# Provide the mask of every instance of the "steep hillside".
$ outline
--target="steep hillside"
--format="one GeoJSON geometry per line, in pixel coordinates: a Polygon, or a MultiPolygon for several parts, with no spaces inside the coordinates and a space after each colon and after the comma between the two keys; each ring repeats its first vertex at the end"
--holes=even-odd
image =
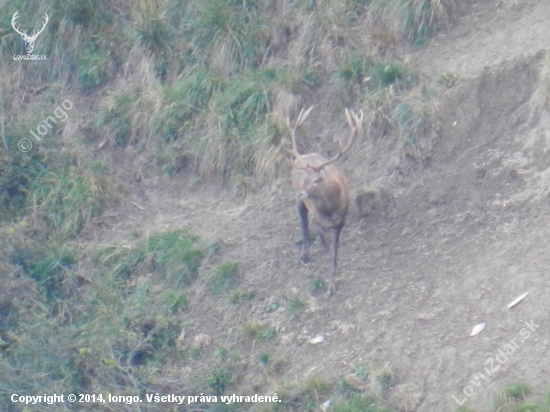
{"type": "MultiPolygon", "coordinates": [[[[96,130],[82,118],[72,120],[84,128],[84,155],[74,155],[74,168],[81,171],[92,157],[110,170],[98,193],[120,192],[81,225],[83,229],[59,239],[71,247],[79,263],[58,257],[59,265],[72,274],[58,283],[61,293],[48,300],[34,284],[40,280],[36,267],[10,256],[0,267],[9,287],[0,296],[0,347],[4,355],[0,377],[21,369],[31,384],[10,383],[1,389],[39,393],[49,380],[35,376],[41,368],[21,361],[26,347],[16,319],[48,319],[47,330],[59,332],[71,357],[55,374],[60,388],[119,390],[121,395],[152,393],[192,393],[281,394],[283,405],[241,405],[231,409],[205,404],[175,410],[314,410],[331,397],[335,410],[455,411],[460,404],[472,411],[548,410],[550,405],[519,409],[526,391],[526,402],[539,402],[548,389],[550,331],[546,323],[550,302],[546,241],[550,235],[550,159],[550,57],[546,40],[550,31],[550,3],[490,0],[460,3],[436,33],[411,45],[406,33],[372,49],[392,56],[391,68],[407,63],[407,74],[386,86],[369,87],[376,70],[347,81],[344,94],[330,73],[308,61],[322,85],[313,87],[304,73],[297,82],[244,79],[265,90],[266,102],[253,106],[267,116],[249,122],[256,132],[264,126],[266,140],[252,148],[229,137],[244,130],[245,124],[214,117],[224,108],[233,111],[251,101],[223,101],[230,84],[212,86],[212,100],[201,101],[180,119],[186,126],[172,125],[162,153],[144,130],[177,105],[185,86],[166,101],[153,94],[165,92],[145,78],[139,92],[130,91],[142,67],[113,83],[122,94],[76,96],[76,100],[113,116],[96,130]],[[290,166],[279,146],[288,136],[280,119],[311,103],[316,106],[300,133],[305,148],[333,154],[339,137],[347,134],[342,108],[350,102],[366,109],[366,130],[350,154],[336,164],[347,175],[355,200],[341,238],[338,293],[326,298],[322,284],[330,265],[317,240],[313,243],[311,264],[299,263],[299,222],[288,176],[290,166]],[[189,279],[183,290],[173,277],[184,269],[171,266],[172,251],[161,257],[163,234],[173,232],[185,248],[172,253],[188,267],[189,279]],[[128,141],[117,143],[117,118],[127,118],[117,104],[143,110],[127,120],[128,141]],[[89,331],[105,331],[101,323],[110,316],[119,330],[110,332],[107,347],[89,338],[89,331]],[[215,140],[215,149],[188,150],[189,136],[208,136],[215,140]],[[374,202],[360,211],[356,200],[365,192],[376,194],[374,202]],[[224,157],[225,151],[247,154],[234,164],[224,157]],[[517,389],[517,400],[510,387],[525,381],[533,390],[517,389]],[[528,298],[509,310],[507,305],[526,291],[528,298]],[[357,393],[372,402],[350,406],[357,393]],[[473,326],[485,322],[485,330],[470,338],[473,326]],[[65,378],[74,363],[80,377],[65,378]],[[211,279],[221,272],[227,277],[217,284],[211,279]],[[321,344],[308,343],[319,334],[325,338],[321,344]],[[165,292],[176,292],[168,308],[165,292]],[[194,158],[202,153],[212,166],[194,158]],[[202,244],[196,243],[187,233],[198,235],[202,244]]],[[[40,226],[41,202],[4,225],[5,246],[18,251],[31,244],[52,243],[40,226]]],[[[305,52],[295,42],[304,35],[292,20],[286,38],[269,39],[274,50],[269,63],[278,70],[284,60],[304,63],[305,52]]],[[[318,63],[338,66],[338,56],[326,50],[350,40],[325,20],[328,33],[319,43],[318,63]]],[[[271,18],[284,16],[286,2],[276,2],[262,10],[271,18]]],[[[354,11],[353,22],[372,22],[373,14],[354,11]]],[[[134,405],[123,405],[104,410],[140,410],[134,405]]],[[[162,405],[146,405],[143,410],[164,410],[162,405]]],[[[83,176],[84,180],[101,168],[93,167],[83,176]]],[[[78,133],[63,130],[64,140],[78,133]]]]}

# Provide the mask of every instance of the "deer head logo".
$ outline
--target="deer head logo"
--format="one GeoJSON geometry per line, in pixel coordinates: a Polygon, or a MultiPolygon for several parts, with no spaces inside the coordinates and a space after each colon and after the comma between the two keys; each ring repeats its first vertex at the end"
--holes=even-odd
{"type": "Polygon", "coordinates": [[[20,32],[19,27],[16,27],[16,20],[19,16],[18,15],[18,11],[16,11],[12,18],[11,24],[14,29],[17,33],[21,35],[22,39],[25,41],[27,54],[31,54],[33,50],[35,42],[40,33],[44,30],[49,20],[48,16],[45,12],[44,17],[44,22],[42,28],[39,30],[34,29],[32,34],[28,35],[26,29],[24,32],[20,32]]]}

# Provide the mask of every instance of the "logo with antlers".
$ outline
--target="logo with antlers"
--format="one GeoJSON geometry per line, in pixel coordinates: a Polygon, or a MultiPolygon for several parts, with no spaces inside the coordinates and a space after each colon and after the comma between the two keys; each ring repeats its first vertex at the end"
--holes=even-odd
{"type": "Polygon", "coordinates": [[[28,35],[26,29],[24,32],[20,32],[19,27],[16,27],[16,20],[19,16],[18,15],[18,10],[13,16],[11,23],[13,28],[17,33],[21,35],[22,39],[25,41],[27,54],[31,54],[33,50],[35,42],[40,33],[44,30],[49,20],[48,16],[45,12],[44,17],[44,22],[42,28],[39,30],[34,29],[32,34],[28,35]]]}

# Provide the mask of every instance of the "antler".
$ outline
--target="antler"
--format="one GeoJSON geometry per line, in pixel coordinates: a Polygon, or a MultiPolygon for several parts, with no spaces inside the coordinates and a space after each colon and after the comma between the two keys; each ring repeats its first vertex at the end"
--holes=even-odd
{"type": "Polygon", "coordinates": [[[13,28],[16,32],[22,36],[27,36],[25,30],[25,33],[23,33],[20,31],[19,31],[18,27],[15,26],[16,20],[19,16],[18,15],[18,11],[15,11],[17,12],[13,15],[11,23],[13,28]]]}
{"type": "Polygon", "coordinates": [[[304,112],[304,108],[302,108],[299,114],[295,123],[294,127],[291,127],[289,118],[287,116],[287,125],[290,129],[292,142],[292,150],[285,146],[283,146],[286,150],[296,158],[301,156],[298,151],[295,135],[297,130],[303,123],[310,112],[314,108],[312,106],[304,112]]]}
{"type": "Polygon", "coordinates": [[[351,134],[346,146],[342,149],[342,142],[340,138],[340,148],[338,154],[320,165],[316,166],[309,166],[313,169],[318,171],[322,169],[328,165],[336,161],[345,154],[347,153],[355,141],[358,135],[362,128],[363,116],[363,111],[359,109],[359,115],[354,112],[350,112],[346,107],[345,112],[347,121],[351,129],[351,134]]]}
{"type": "Polygon", "coordinates": [[[38,31],[35,29],[33,30],[33,34],[28,38],[32,41],[36,40],[36,39],[40,33],[44,30],[49,20],[49,18],[47,14],[45,12],[44,16],[44,20],[45,20],[42,28],[38,31]]]}

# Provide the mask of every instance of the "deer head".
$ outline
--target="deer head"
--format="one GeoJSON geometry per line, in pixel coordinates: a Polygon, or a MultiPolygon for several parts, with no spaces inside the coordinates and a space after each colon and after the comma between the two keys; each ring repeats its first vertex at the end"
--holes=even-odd
{"type": "Polygon", "coordinates": [[[38,36],[45,28],[49,20],[48,16],[45,12],[44,17],[44,22],[42,28],[39,30],[34,29],[32,35],[27,35],[26,29],[24,32],[19,31],[19,27],[16,27],[16,20],[19,16],[18,15],[18,11],[16,11],[12,18],[11,24],[14,29],[17,33],[21,35],[22,39],[26,42],[26,50],[28,54],[31,54],[33,50],[35,42],[38,36]]]}

